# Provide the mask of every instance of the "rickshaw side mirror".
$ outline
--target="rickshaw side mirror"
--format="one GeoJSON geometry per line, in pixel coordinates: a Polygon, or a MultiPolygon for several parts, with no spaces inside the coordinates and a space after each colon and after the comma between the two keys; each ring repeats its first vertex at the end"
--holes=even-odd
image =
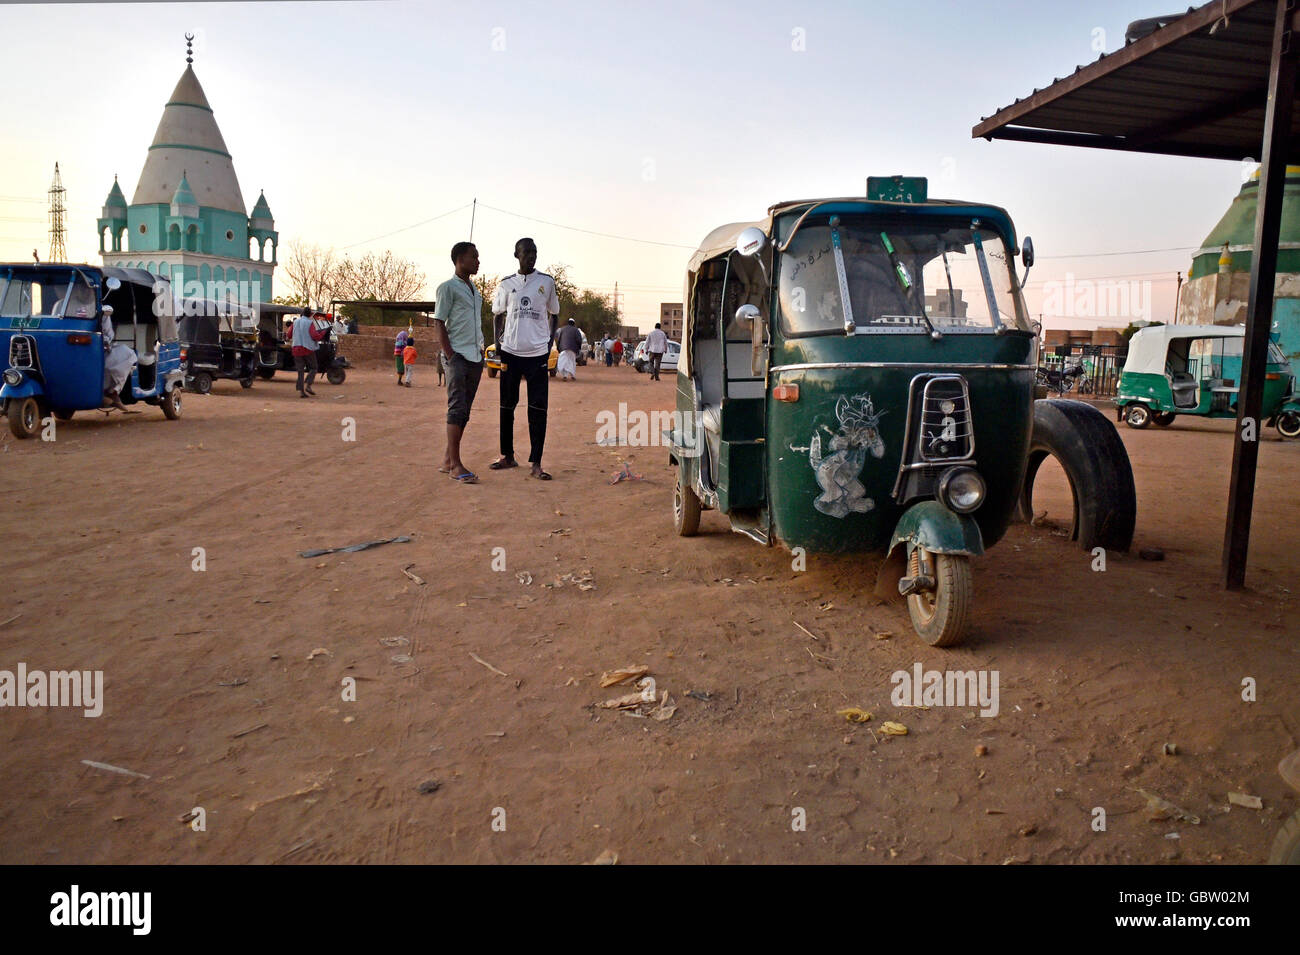
{"type": "Polygon", "coordinates": [[[115,277],[108,277],[103,285],[110,291],[115,291],[119,289],[121,285],[121,283],[119,279],[115,277]]]}
{"type": "Polygon", "coordinates": [[[743,230],[737,238],[735,250],[743,256],[753,256],[759,253],[766,243],[766,237],[760,228],[750,226],[743,230]]]}
{"type": "Polygon", "coordinates": [[[1033,266],[1035,259],[1033,242],[1031,237],[1027,236],[1023,239],[1022,248],[1022,261],[1026,271],[1033,266]]]}

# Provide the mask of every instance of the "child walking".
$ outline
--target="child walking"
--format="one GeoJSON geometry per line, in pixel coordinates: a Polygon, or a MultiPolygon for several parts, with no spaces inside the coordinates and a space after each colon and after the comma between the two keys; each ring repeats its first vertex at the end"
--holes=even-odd
{"type": "Polygon", "coordinates": [[[408,337],[407,341],[402,353],[402,360],[404,367],[404,378],[402,382],[406,387],[411,387],[413,366],[416,360],[417,356],[414,337],[408,337]]]}

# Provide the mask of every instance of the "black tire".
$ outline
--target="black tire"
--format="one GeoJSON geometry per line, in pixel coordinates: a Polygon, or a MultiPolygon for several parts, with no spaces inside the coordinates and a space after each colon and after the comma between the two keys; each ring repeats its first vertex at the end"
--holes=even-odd
{"type": "MultiPolygon", "coordinates": [[[[928,553],[927,562],[936,580],[936,590],[910,595],[907,599],[909,614],[916,632],[925,643],[934,647],[950,647],[961,643],[969,628],[970,612],[973,601],[973,586],[969,556],[928,553]]],[[[915,576],[920,573],[921,548],[915,548],[909,556],[909,575],[915,576]]]]}
{"type": "Polygon", "coordinates": [[[57,420],[63,422],[70,421],[73,417],[75,413],[75,409],[70,409],[57,408],[52,409],[52,413],[57,420]]]}
{"type": "Polygon", "coordinates": [[[1300,811],[1296,811],[1284,824],[1275,837],[1268,860],[1269,865],[1300,865],[1300,811]]]}
{"type": "Polygon", "coordinates": [[[241,388],[246,389],[252,388],[254,381],[252,377],[248,377],[239,379],[241,388]]]}
{"type": "Polygon", "coordinates": [[[264,380],[271,380],[275,374],[276,368],[258,368],[257,375],[264,380]]]}
{"type": "Polygon", "coordinates": [[[165,416],[169,420],[176,420],[181,416],[182,404],[182,390],[178,383],[165,393],[161,401],[161,407],[165,416]]]}
{"type": "Polygon", "coordinates": [[[34,438],[40,429],[41,413],[40,404],[36,398],[31,396],[23,398],[14,398],[8,399],[7,415],[10,431],[16,438],[24,440],[34,438]]]}
{"type": "Polygon", "coordinates": [[[1292,412],[1284,412],[1277,417],[1275,425],[1281,436],[1288,439],[1294,439],[1300,436],[1300,413],[1292,412]]]}
{"type": "Polygon", "coordinates": [[[326,374],[327,381],[332,385],[340,385],[346,380],[346,371],[341,368],[330,368],[326,374]]]}
{"type": "Polygon", "coordinates": [[[195,373],[191,379],[190,386],[195,393],[205,395],[210,394],[213,382],[211,374],[201,371],[195,373]]]}
{"type": "Polygon", "coordinates": [[[695,536],[698,532],[702,509],[700,500],[693,490],[684,483],[684,470],[679,466],[674,493],[673,509],[674,513],[674,525],[677,535],[685,537],[695,536]]]}
{"type": "Polygon", "coordinates": [[[1168,427],[1174,422],[1177,416],[1175,412],[1157,412],[1151,415],[1153,421],[1160,427],[1168,427]]]}
{"type": "Polygon", "coordinates": [[[1144,404],[1135,402],[1127,406],[1124,411],[1124,420],[1128,426],[1138,430],[1145,429],[1150,423],[1152,416],[1150,409],[1144,404]]]}
{"type": "Polygon", "coordinates": [[[1092,551],[1096,546],[1126,552],[1131,546],[1135,527],[1137,504],[1131,464],[1122,440],[1113,424],[1098,409],[1082,401],[1065,399],[1044,399],[1035,402],[1033,434],[1018,513],[1022,520],[1031,520],[1033,513],[1033,484],[1039,468],[1048,455],[1055,457],[1067,475],[1074,503],[1071,536],[1085,550],[1092,551]]]}
{"type": "Polygon", "coordinates": [[[486,370],[489,378],[496,378],[498,373],[498,369],[490,367],[486,370]]]}

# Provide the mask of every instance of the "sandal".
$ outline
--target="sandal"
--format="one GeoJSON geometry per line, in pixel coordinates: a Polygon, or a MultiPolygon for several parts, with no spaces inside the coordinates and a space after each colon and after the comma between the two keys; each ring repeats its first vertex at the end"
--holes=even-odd
{"type": "Polygon", "coordinates": [[[491,463],[488,467],[492,470],[501,470],[505,469],[516,468],[519,466],[517,461],[512,460],[507,462],[498,460],[491,463]]]}
{"type": "Polygon", "coordinates": [[[451,479],[462,484],[478,484],[478,477],[472,472],[466,471],[458,475],[453,474],[449,475],[451,479]]]}
{"type": "Polygon", "coordinates": [[[545,481],[549,481],[553,479],[551,475],[543,470],[543,471],[530,472],[530,477],[545,481]]]}
{"type": "Polygon", "coordinates": [[[446,466],[440,466],[437,470],[441,473],[450,474],[451,468],[446,466]]]}

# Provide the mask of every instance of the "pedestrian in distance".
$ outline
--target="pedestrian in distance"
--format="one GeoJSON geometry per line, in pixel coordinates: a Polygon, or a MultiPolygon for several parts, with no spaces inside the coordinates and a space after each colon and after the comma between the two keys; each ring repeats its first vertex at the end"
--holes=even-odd
{"type": "Polygon", "coordinates": [[[301,398],[314,397],[317,395],[312,388],[318,369],[317,354],[319,343],[328,333],[328,325],[322,330],[313,319],[311,308],[303,308],[301,314],[293,323],[291,352],[293,356],[297,373],[297,389],[301,398]]]}
{"type": "Polygon", "coordinates": [[[656,323],[654,328],[646,340],[646,350],[649,361],[651,376],[651,380],[660,381],[660,368],[663,357],[667,349],[667,335],[662,331],[661,323],[656,323]]]}
{"type": "Polygon", "coordinates": [[[405,369],[403,383],[407,387],[412,387],[412,380],[413,366],[417,358],[417,354],[414,337],[408,337],[402,356],[405,369]]]}

